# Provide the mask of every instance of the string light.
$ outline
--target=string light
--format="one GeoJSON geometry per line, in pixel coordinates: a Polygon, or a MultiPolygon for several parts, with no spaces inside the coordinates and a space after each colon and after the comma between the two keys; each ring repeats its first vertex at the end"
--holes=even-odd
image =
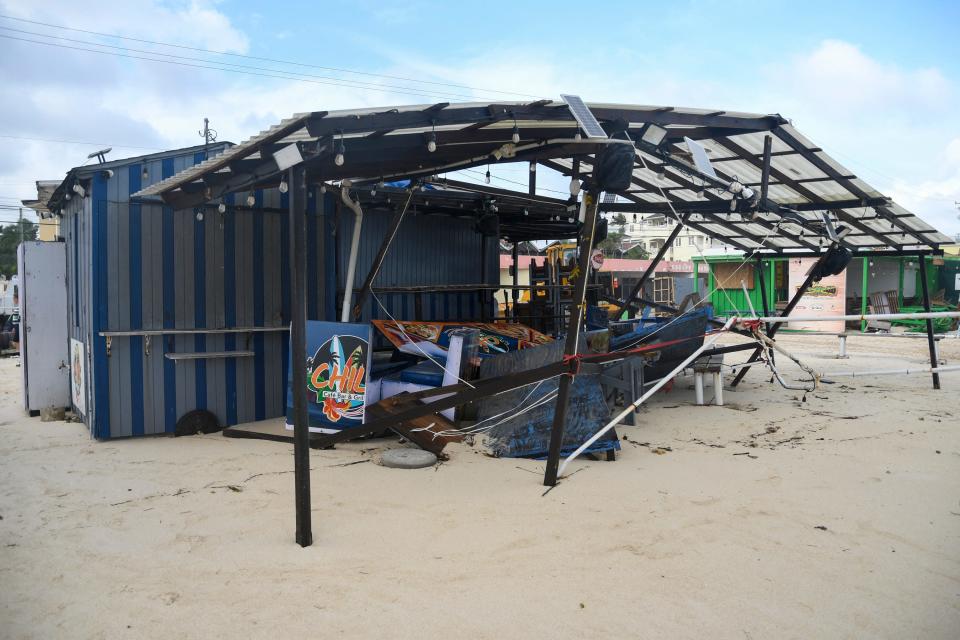
{"type": "Polygon", "coordinates": [[[491,175],[490,170],[488,165],[488,167],[485,176],[485,180],[486,184],[490,184],[491,182],[491,175]]]}
{"type": "Polygon", "coordinates": [[[284,177],[279,184],[278,189],[280,193],[284,194],[288,192],[288,185],[285,178],[284,177]]]}
{"type": "Polygon", "coordinates": [[[218,212],[222,214],[226,212],[226,206],[223,202],[218,205],[218,212]]]}
{"type": "Polygon", "coordinates": [[[580,192],[581,188],[581,184],[579,180],[574,176],[571,180],[569,187],[570,195],[576,197],[580,192]]]}
{"type": "Polygon", "coordinates": [[[252,207],[256,204],[256,199],[253,194],[251,194],[246,198],[246,202],[247,206],[252,207]]]}
{"type": "Polygon", "coordinates": [[[436,151],[437,147],[436,136],[435,132],[432,131],[427,134],[427,148],[428,152],[432,153],[436,151]]]}
{"type": "Polygon", "coordinates": [[[343,166],[345,159],[345,147],[343,142],[342,131],[341,136],[337,148],[337,152],[334,161],[337,166],[343,166]]]}
{"type": "Polygon", "coordinates": [[[511,141],[512,139],[513,144],[517,144],[520,142],[520,138],[519,129],[515,121],[513,127],[511,141]]]}

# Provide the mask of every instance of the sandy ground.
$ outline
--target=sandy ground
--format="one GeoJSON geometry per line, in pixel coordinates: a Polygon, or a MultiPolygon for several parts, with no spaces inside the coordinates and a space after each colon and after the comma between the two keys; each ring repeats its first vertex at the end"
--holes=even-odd
{"type": "MultiPolygon", "coordinates": [[[[690,379],[683,379],[642,413],[642,426],[620,428],[624,449],[615,462],[577,461],[572,475],[544,497],[540,461],[487,458],[464,444],[451,448],[451,460],[433,469],[403,472],[367,462],[395,442],[373,441],[312,453],[315,545],[303,550],[293,543],[292,454],[289,445],[212,436],[92,442],[80,424],[27,419],[19,408],[19,371],[9,359],[0,364],[0,635],[11,638],[231,637],[548,638],[957,638],[960,629],[960,373],[944,374],[944,390],[933,392],[928,375],[847,380],[806,395],[768,384],[769,374],[754,369],[737,391],[726,390],[727,407],[694,407],[690,379]]],[[[836,338],[785,337],[780,341],[824,370],[922,365],[926,356],[923,340],[851,339],[852,360],[835,361],[836,338]]],[[[951,340],[940,351],[952,364],[960,361],[960,343],[951,340]]]]}

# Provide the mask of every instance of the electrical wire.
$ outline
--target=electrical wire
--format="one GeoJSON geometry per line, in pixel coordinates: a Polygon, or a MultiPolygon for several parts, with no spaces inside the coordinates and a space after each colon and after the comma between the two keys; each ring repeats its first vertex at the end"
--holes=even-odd
{"type": "MultiPolygon", "coordinates": [[[[355,81],[345,80],[341,81],[312,79],[280,70],[269,70],[273,73],[267,73],[255,71],[256,67],[230,68],[215,65],[228,64],[198,59],[194,59],[200,62],[205,62],[209,64],[197,64],[161,58],[156,58],[110,51],[106,51],[12,36],[0,33],[0,38],[66,49],[95,53],[108,56],[156,62],[178,66],[222,71],[240,74],[324,85],[370,90],[375,89],[399,94],[430,98],[436,98],[447,99],[451,97],[467,97],[471,99],[494,101],[489,98],[423,91],[410,88],[395,87],[390,85],[376,85],[355,81]]],[[[151,55],[169,55],[160,53],[154,53],[151,55]]],[[[92,45],[96,46],[109,46],[107,45],[92,45]]]]}
{"type": "MultiPolygon", "coordinates": [[[[325,66],[308,63],[248,55],[224,51],[211,50],[179,44],[131,37],[63,26],[51,23],[20,18],[0,14],[0,18],[57,29],[129,41],[212,54],[266,62],[319,69],[323,70],[418,83],[494,93],[540,99],[542,96],[517,92],[475,87],[454,83],[418,79],[407,77],[367,72],[346,68],[325,66]]],[[[47,37],[59,37],[54,35],[37,34],[47,37]]],[[[168,55],[158,51],[157,55],[168,55]]],[[[15,30],[10,28],[4,28],[10,30],[15,30]]]]}
{"type": "Polygon", "coordinates": [[[29,141],[49,142],[82,145],[98,146],[105,147],[137,149],[157,151],[162,151],[162,148],[104,143],[79,141],[60,139],[40,138],[0,134],[0,138],[29,141]]]}
{"type": "MultiPolygon", "coordinates": [[[[404,330],[401,322],[397,320],[386,308],[372,289],[370,289],[370,294],[373,300],[375,300],[382,311],[395,323],[397,328],[404,338],[426,358],[440,368],[445,370],[445,366],[425,352],[419,345],[419,341],[412,339],[404,330]]],[[[476,387],[468,381],[456,376],[457,380],[472,388],[476,387]]]]}

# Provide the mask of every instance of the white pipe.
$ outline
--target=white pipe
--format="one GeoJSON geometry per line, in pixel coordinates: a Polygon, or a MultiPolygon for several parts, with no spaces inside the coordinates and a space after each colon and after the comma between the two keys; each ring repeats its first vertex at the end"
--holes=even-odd
{"type": "Polygon", "coordinates": [[[755,318],[757,314],[754,308],[748,291],[746,285],[745,280],[741,279],[741,283],[742,289],[751,312],[751,316],[755,318]]]}
{"type": "Polygon", "coordinates": [[[924,368],[891,369],[867,371],[837,372],[829,372],[820,374],[822,379],[827,379],[835,377],[852,377],[873,376],[894,375],[913,374],[922,373],[926,374],[935,373],[941,373],[960,370],[960,365],[953,365],[951,366],[942,366],[935,368],[928,367],[924,368]]]}
{"type": "Polygon", "coordinates": [[[798,321],[808,322],[823,321],[845,321],[878,320],[923,319],[952,318],[960,318],[960,312],[931,312],[876,314],[821,316],[790,316],[784,317],[778,316],[757,318],[764,323],[786,323],[798,321]]]}
{"type": "Polygon", "coordinates": [[[728,320],[720,331],[690,355],[673,370],[661,379],[649,390],[633,403],[627,407],[607,424],[579,447],[563,461],[558,470],[558,477],[562,476],[565,469],[571,461],[575,459],[607,432],[638,407],[700,355],[703,351],[711,347],[723,335],[723,331],[729,328],[736,319],[735,317],[728,320]]]}
{"type": "Polygon", "coordinates": [[[363,217],[363,213],[358,201],[353,201],[349,195],[350,182],[345,180],[342,184],[341,191],[342,200],[355,214],[355,220],[345,284],[345,288],[341,313],[341,322],[349,322],[351,315],[352,298],[353,294],[356,265],[363,217]]]}

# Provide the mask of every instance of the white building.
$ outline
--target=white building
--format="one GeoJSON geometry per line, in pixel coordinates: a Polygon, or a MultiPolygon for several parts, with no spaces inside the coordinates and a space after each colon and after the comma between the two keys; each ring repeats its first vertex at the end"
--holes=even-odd
{"type": "MultiPolygon", "coordinates": [[[[625,235],[621,247],[624,252],[638,245],[652,256],[662,247],[677,224],[672,217],[659,214],[625,214],[628,221],[625,225],[611,225],[612,230],[621,231],[625,235]]],[[[676,237],[672,245],[664,256],[666,260],[688,261],[702,253],[717,253],[717,250],[731,249],[718,240],[714,240],[707,235],[690,227],[685,227],[676,237]]]]}

